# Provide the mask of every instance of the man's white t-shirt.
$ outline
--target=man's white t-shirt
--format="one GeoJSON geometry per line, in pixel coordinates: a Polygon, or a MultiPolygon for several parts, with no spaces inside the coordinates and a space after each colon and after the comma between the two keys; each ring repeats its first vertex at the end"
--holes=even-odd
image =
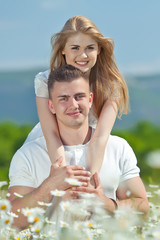
{"type": "MultiPolygon", "coordinates": [[[[10,186],[26,186],[36,188],[48,177],[50,172],[51,162],[48,155],[45,138],[44,138],[41,130],[40,123],[35,127],[34,138],[31,138],[25,142],[25,143],[15,154],[12,159],[9,171],[10,186]]],[[[137,160],[134,153],[132,149],[127,142],[123,139],[119,137],[110,135],[108,141],[105,152],[103,163],[99,174],[101,182],[103,186],[104,191],[107,197],[116,199],[116,191],[120,183],[129,179],[139,176],[140,169],[137,166],[137,160]]],[[[83,145],[64,146],[65,150],[66,161],[67,165],[78,165],[86,167],[86,158],[88,146],[88,143],[83,145]]]]}

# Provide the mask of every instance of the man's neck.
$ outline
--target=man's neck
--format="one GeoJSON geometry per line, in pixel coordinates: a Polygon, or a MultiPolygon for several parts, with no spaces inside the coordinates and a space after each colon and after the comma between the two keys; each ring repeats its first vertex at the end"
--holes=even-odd
{"type": "Polygon", "coordinates": [[[61,128],[59,129],[60,133],[60,136],[63,144],[66,145],[71,145],[69,146],[76,145],[85,144],[90,140],[92,132],[92,128],[87,125],[85,125],[75,128],[66,128],[68,127],[61,128]]]}

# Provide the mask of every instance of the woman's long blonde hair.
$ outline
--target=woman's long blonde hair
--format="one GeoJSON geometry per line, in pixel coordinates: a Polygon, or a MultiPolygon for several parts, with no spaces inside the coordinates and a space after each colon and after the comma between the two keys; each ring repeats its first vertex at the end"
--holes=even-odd
{"type": "Polygon", "coordinates": [[[68,20],[65,24],[63,28],[60,32],[53,35],[51,39],[52,49],[52,54],[50,64],[50,70],[54,69],[62,65],[66,64],[65,59],[62,53],[68,38],[72,35],[78,32],[82,33],[87,34],[95,40],[100,48],[100,53],[97,57],[97,61],[91,70],[89,78],[90,85],[94,95],[94,112],[96,117],[99,117],[103,106],[107,99],[108,100],[115,101],[117,105],[119,114],[117,115],[120,116],[124,113],[126,114],[128,110],[128,104],[129,100],[128,93],[128,89],[126,84],[123,78],[120,73],[118,68],[115,62],[113,53],[114,47],[113,39],[104,37],[96,26],[89,18],[82,16],[74,16],[68,20]]]}

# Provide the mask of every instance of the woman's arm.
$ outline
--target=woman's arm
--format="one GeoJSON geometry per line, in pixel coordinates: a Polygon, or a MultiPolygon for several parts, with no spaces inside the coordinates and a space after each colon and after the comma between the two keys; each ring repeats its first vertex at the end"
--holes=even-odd
{"type": "Polygon", "coordinates": [[[117,113],[117,104],[108,100],[107,100],[104,105],[103,107],[99,118],[97,124],[95,131],[90,141],[88,149],[88,167],[89,171],[93,174],[96,172],[99,172],[102,164],[103,163],[103,159],[106,146],[109,136],[115,121],[117,113]]]}
{"type": "Polygon", "coordinates": [[[64,148],[60,138],[57,123],[56,118],[50,111],[48,107],[48,98],[36,97],[37,108],[42,130],[46,141],[48,152],[51,162],[54,163],[58,158],[62,157],[63,161],[62,164],[62,166],[66,165],[65,160],[64,148]]]}

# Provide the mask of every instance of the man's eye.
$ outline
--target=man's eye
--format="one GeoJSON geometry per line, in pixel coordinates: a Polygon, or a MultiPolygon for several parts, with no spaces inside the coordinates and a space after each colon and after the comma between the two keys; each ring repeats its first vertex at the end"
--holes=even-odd
{"type": "Polygon", "coordinates": [[[76,96],[76,100],[79,100],[83,98],[85,96],[81,95],[77,95],[79,96],[76,96]]]}
{"type": "Polygon", "coordinates": [[[67,101],[67,97],[63,97],[59,99],[61,100],[59,101],[67,101]]]}

